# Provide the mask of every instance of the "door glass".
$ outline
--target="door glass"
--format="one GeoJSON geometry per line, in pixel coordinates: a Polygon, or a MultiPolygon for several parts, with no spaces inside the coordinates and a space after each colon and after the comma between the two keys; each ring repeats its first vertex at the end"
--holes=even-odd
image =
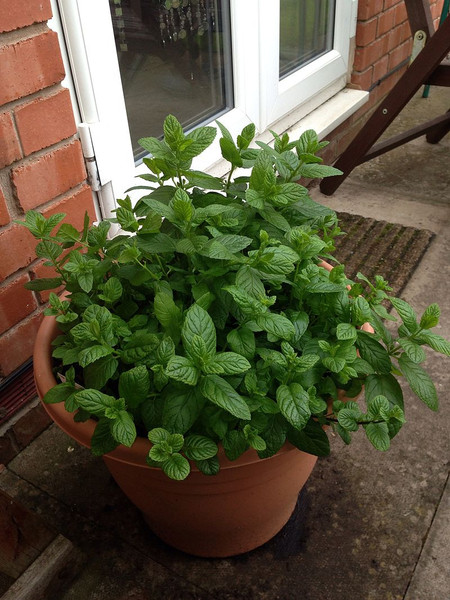
{"type": "Polygon", "coordinates": [[[335,0],[280,0],[280,80],[332,49],[333,45],[333,37],[335,6],[335,0]]]}
{"type": "Polygon", "coordinates": [[[224,113],[232,107],[231,39],[229,17],[229,0],[109,0],[120,70],[135,161],[147,153],[138,146],[137,140],[142,137],[162,135],[162,124],[165,116],[170,113],[176,116],[184,128],[191,128],[224,113]]]}

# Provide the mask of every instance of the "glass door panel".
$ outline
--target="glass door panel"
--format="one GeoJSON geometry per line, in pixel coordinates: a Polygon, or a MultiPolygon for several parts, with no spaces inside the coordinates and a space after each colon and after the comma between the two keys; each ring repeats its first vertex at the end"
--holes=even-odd
{"type": "Polygon", "coordinates": [[[333,38],[335,7],[335,0],[280,0],[280,52],[279,75],[281,79],[289,75],[332,49],[333,45],[333,38]]]}
{"type": "Polygon", "coordinates": [[[164,117],[169,113],[174,114],[185,128],[191,128],[220,115],[231,108],[233,103],[232,85],[230,17],[228,0],[109,0],[110,8],[134,156],[136,161],[145,154],[136,141],[143,136],[161,136],[164,117]]]}

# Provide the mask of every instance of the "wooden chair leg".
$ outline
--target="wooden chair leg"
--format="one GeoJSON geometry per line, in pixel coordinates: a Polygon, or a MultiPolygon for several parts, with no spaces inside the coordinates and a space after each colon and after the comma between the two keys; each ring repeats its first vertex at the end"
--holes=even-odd
{"type": "Polygon", "coordinates": [[[450,18],[447,18],[418,55],[411,65],[357,135],[335,164],[335,167],[343,171],[343,175],[331,177],[323,180],[320,186],[321,192],[329,196],[333,193],[357,165],[364,162],[364,158],[374,143],[381,135],[413,96],[423,83],[427,81],[433,72],[446,56],[450,49],[450,18]]]}
{"type": "Polygon", "coordinates": [[[427,142],[434,144],[439,143],[443,138],[446,134],[450,132],[450,108],[446,114],[449,115],[449,120],[446,122],[430,131],[426,136],[427,142]]]}

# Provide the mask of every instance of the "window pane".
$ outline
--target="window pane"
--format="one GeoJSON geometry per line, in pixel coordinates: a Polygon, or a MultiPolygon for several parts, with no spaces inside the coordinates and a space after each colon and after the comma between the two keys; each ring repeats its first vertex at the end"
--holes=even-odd
{"type": "Polygon", "coordinates": [[[145,155],[136,141],[141,137],[150,136],[161,137],[163,119],[169,113],[174,114],[185,128],[190,128],[223,113],[232,106],[231,50],[228,0],[110,0],[110,6],[129,125],[135,160],[145,155]]]}
{"type": "Polygon", "coordinates": [[[335,0],[280,0],[280,79],[286,76],[332,49],[335,7],[335,0]]]}

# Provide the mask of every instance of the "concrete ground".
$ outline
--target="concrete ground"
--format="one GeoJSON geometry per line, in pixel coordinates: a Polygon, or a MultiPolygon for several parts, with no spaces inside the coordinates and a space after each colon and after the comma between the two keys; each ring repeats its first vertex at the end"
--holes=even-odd
{"type": "MultiPolygon", "coordinates": [[[[431,354],[427,364],[437,385],[441,408],[435,415],[408,391],[405,396],[407,422],[387,454],[377,453],[361,435],[348,448],[335,438],[331,457],[319,460],[291,522],[273,541],[246,555],[225,559],[203,559],[187,556],[166,546],[149,531],[141,517],[114,484],[100,459],[92,457],[53,425],[26,448],[0,475],[0,488],[22,502],[83,551],[86,560],[78,577],[56,600],[207,600],[350,600],[444,600],[449,598],[450,564],[450,494],[448,475],[450,417],[448,385],[449,360],[431,354]]],[[[420,313],[430,302],[438,302],[444,312],[438,333],[450,338],[449,271],[450,243],[450,134],[439,144],[431,147],[422,137],[358,168],[332,197],[324,197],[317,189],[312,193],[317,200],[339,210],[432,230],[436,235],[402,294],[420,313]]],[[[429,99],[415,98],[391,128],[400,129],[442,113],[450,107],[450,89],[432,88],[429,99]]]]}

